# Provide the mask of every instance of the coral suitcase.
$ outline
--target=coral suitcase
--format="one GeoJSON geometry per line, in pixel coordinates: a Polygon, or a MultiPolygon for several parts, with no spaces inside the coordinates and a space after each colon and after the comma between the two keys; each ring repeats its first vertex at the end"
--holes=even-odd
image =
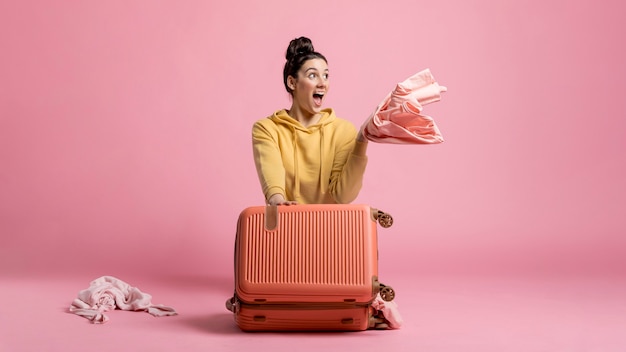
{"type": "Polygon", "coordinates": [[[227,303],[227,307],[234,312],[236,324],[244,331],[331,330],[364,330],[373,326],[374,322],[370,305],[378,293],[387,301],[393,300],[394,290],[378,282],[377,220],[384,228],[392,225],[392,218],[387,214],[365,205],[338,204],[316,204],[314,205],[264,206],[250,207],[242,211],[239,217],[235,245],[235,295],[227,303]]]}

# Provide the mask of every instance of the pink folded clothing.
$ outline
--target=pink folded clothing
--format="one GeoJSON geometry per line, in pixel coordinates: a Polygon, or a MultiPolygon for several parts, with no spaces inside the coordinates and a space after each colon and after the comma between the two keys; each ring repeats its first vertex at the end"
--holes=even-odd
{"type": "Polygon", "coordinates": [[[375,316],[383,319],[384,321],[383,325],[391,329],[397,329],[401,327],[403,323],[403,320],[398,310],[397,305],[394,301],[384,301],[381,297],[379,293],[372,303],[372,308],[376,311],[375,316]]]}
{"type": "Polygon", "coordinates": [[[107,322],[108,318],[103,312],[116,309],[135,311],[144,311],[154,316],[169,316],[178,314],[173,308],[161,305],[155,305],[151,303],[152,295],[142,292],[137,288],[131,286],[123,281],[111,276],[103,276],[91,282],[90,287],[79,292],[77,298],[72,302],[69,311],[89,319],[92,323],[99,324],[107,322]]]}
{"type": "Polygon", "coordinates": [[[426,69],[397,84],[396,88],[387,95],[361,127],[364,137],[373,142],[399,144],[433,144],[443,142],[443,138],[433,119],[429,116],[422,114],[423,105],[441,100],[441,93],[447,91],[446,87],[440,85],[436,82],[429,69],[426,69]]]}

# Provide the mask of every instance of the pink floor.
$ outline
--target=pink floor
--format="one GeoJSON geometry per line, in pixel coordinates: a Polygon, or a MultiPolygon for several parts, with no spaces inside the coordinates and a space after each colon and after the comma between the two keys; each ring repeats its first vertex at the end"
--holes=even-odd
{"type": "Polygon", "coordinates": [[[153,295],[153,302],[173,306],[179,312],[178,316],[157,318],[141,312],[109,311],[110,321],[102,325],[93,325],[83,318],[68,313],[68,306],[79,290],[86,288],[93,277],[30,277],[24,278],[1,278],[0,286],[0,351],[223,351],[353,351],[524,351],[626,351],[626,280],[622,277],[547,277],[493,277],[443,276],[387,277],[387,283],[392,285],[398,293],[397,302],[405,320],[405,327],[395,331],[370,331],[354,333],[244,333],[239,331],[223,303],[231,292],[232,280],[226,277],[166,277],[154,278],[131,276],[119,278],[153,295]]]}

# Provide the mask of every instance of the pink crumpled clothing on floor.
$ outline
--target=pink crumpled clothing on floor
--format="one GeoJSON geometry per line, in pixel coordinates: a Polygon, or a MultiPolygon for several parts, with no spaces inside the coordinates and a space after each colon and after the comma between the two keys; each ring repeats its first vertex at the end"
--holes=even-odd
{"type": "Polygon", "coordinates": [[[93,280],[88,288],[79,292],[78,296],[72,303],[69,309],[71,312],[89,319],[92,323],[99,324],[107,322],[109,319],[103,312],[116,309],[135,311],[144,311],[154,316],[169,316],[178,314],[173,308],[161,305],[155,305],[151,303],[152,295],[145,293],[121,280],[111,276],[103,276],[93,280]]]}
{"type": "Polygon", "coordinates": [[[390,329],[398,329],[403,325],[403,320],[399,312],[397,304],[393,301],[385,301],[382,299],[380,294],[378,294],[372,303],[372,308],[377,311],[381,313],[384,320],[390,329]]]}
{"type": "Polygon", "coordinates": [[[447,88],[438,84],[428,68],[410,77],[397,85],[395,89],[387,95],[361,127],[362,132],[365,138],[373,142],[397,144],[433,144],[443,142],[443,138],[433,119],[429,116],[422,114],[423,105],[441,100],[441,93],[447,91],[447,88]]]}

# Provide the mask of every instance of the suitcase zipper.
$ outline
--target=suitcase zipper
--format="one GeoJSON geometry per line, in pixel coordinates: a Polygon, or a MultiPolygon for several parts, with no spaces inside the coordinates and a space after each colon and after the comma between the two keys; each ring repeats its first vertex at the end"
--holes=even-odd
{"type": "Polygon", "coordinates": [[[286,310],[294,310],[292,309],[306,310],[350,309],[362,307],[370,307],[371,302],[322,302],[318,303],[314,302],[288,302],[282,303],[278,302],[266,303],[251,303],[240,301],[236,296],[233,302],[233,312],[237,312],[242,307],[250,309],[263,309],[286,310]]]}

